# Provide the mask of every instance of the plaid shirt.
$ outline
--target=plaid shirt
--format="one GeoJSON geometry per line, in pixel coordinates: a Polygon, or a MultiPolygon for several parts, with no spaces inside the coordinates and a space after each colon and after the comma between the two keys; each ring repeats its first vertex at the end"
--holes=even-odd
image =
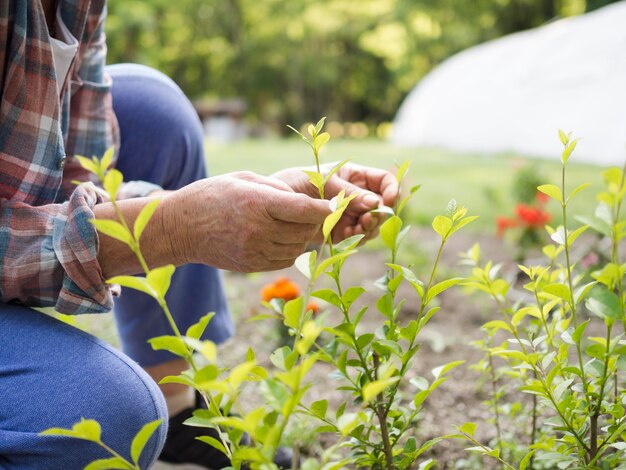
{"type": "Polygon", "coordinates": [[[91,184],[73,185],[72,180],[87,181],[92,177],[80,167],[74,155],[100,155],[118,140],[117,124],[112,108],[109,77],[104,73],[106,51],[103,22],[106,11],[105,0],[61,0],[60,12],[66,26],[79,41],[80,47],[59,97],[49,34],[40,0],[1,0],[0,5],[0,228],[0,300],[4,302],[17,301],[30,306],[54,306],[57,311],[65,313],[103,312],[112,309],[112,292],[105,282],[97,259],[98,236],[88,220],[94,217],[92,209],[100,200],[91,184]]]}

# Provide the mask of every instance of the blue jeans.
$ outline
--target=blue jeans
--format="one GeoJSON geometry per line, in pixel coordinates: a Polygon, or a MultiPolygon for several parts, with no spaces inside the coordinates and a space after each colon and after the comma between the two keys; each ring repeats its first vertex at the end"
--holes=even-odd
{"type": "MultiPolygon", "coordinates": [[[[131,439],[145,423],[159,418],[165,421],[148,443],[140,461],[141,468],[147,468],[154,463],[164,443],[167,429],[167,411],[163,397],[157,385],[139,366],[155,365],[175,358],[167,353],[152,351],[146,339],[172,333],[157,303],[141,293],[125,290],[116,302],[115,312],[124,354],[96,338],[29,308],[11,304],[0,304],[0,469],[80,469],[93,460],[110,456],[94,443],[71,438],[39,435],[42,430],[51,427],[70,427],[82,417],[98,420],[102,426],[102,440],[129,460],[131,439]]],[[[162,74],[146,67],[134,65],[109,66],[114,82],[113,91],[114,108],[119,121],[122,141],[118,166],[127,180],[143,180],[155,183],[166,189],[176,189],[205,176],[202,130],[193,108],[177,86],[162,74]]],[[[180,328],[184,330],[206,312],[217,312],[204,337],[220,343],[232,334],[233,329],[223,292],[220,272],[207,266],[189,265],[178,269],[174,276],[167,300],[180,328]]]]}

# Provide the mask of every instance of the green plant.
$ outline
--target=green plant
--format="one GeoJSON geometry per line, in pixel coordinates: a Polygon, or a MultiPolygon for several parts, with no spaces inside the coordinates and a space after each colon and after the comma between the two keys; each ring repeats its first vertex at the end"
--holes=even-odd
{"type": "Polygon", "coordinates": [[[568,208],[570,200],[589,185],[580,185],[568,193],[566,189],[566,165],[578,141],[560,130],[559,136],[563,145],[561,185],[540,185],[538,190],[555,200],[561,207],[563,225],[546,228],[553,243],[542,248],[547,260],[544,265],[518,266],[527,279],[523,287],[527,296],[521,301],[513,301],[511,293],[516,288],[501,273],[501,266],[480,262],[480,250],[477,245],[466,254],[466,261],[474,268],[467,286],[492,298],[502,318],[483,324],[488,339],[477,343],[486,356],[477,366],[492,384],[493,392],[490,402],[497,439],[488,446],[474,439],[475,423],[467,423],[459,427],[457,437],[462,437],[474,443],[470,449],[499,460],[503,468],[624,468],[626,464],[624,437],[626,429],[626,390],[622,376],[626,366],[626,344],[623,332],[626,322],[623,279],[626,268],[620,257],[620,242],[626,235],[626,224],[621,217],[622,202],[626,189],[623,169],[612,168],[604,172],[605,188],[598,196],[599,205],[593,218],[577,217],[585,224],[573,229],[568,208]],[[572,247],[589,227],[611,240],[609,261],[586,277],[573,257],[572,247]],[[501,423],[511,416],[504,407],[530,405],[525,428],[519,416],[515,418],[520,432],[517,443],[504,442],[501,423]],[[528,395],[529,399],[520,398],[519,393],[528,395]]]}
{"type": "MultiPolygon", "coordinates": [[[[323,243],[318,250],[305,253],[296,260],[296,267],[308,279],[304,294],[285,302],[276,300],[266,302],[269,312],[254,319],[279,318],[290,332],[291,343],[275,350],[269,357],[276,370],[269,370],[259,365],[253,351],[249,350],[245,361],[228,370],[218,365],[216,344],[200,339],[211,318],[210,313],[182,334],[176,325],[165,300],[174,266],[166,266],[149,269],[141,252],[141,236],[159,201],[146,204],[132,228],[127,225],[116,203],[117,191],[123,179],[118,170],[108,169],[112,154],[109,150],[102,160],[79,158],[83,166],[98,175],[116,210],[118,220],[93,220],[97,230],[126,244],[137,255],[147,277],[117,276],[108,281],[141,291],[157,300],[170,323],[174,334],[151,339],[152,348],[167,350],[188,361],[189,369],[178,376],[165,377],[161,382],[182,384],[195,388],[204,398],[206,409],[196,410],[186,424],[218,430],[218,439],[206,435],[199,439],[231,458],[233,468],[240,469],[244,463],[254,469],[274,469],[273,458],[290,421],[303,414],[320,421],[315,433],[329,432],[336,436],[336,444],[325,450],[321,456],[304,460],[302,469],[338,469],[354,463],[357,467],[388,469],[409,468],[429,449],[442,439],[437,438],[418,444],[415,432],[416,419],[429,395],[448,379],[449,372],[463,361],[450,362],[434,369],[432,382],[424,377],[413,377],[409,384],[407,377],[420,347],[418,334],[438,310],[437,299],[444,291],[461,282],[461,278],[437,279],[437,270],[445,244],[454,233],[476,219],[454,201],[449,202],[446,215],[436,216],[431,225],[440,238],[440,244],[432,267],[422,282],[410,267],[399,264],[398,251],[409,230],[400,217],[407,203],[419,187],[415,187],[392,208],[382,207],[377,210],[389,216],[380,229],[382,240],[390,255],[379,283],[383,293],[374,304],[357,307],[366,288],[344,285],[341,273],[347,259],[356,254],[363,235],[357,235],[336,243],[332,240],[333,229],[356,194],[346,195],[342,190],[331,202],[332,212],[322,225],[323,243]],[[330,410],[326,399],[307,404],[305,396],[310,386],[307,375],[318,361],[330,363],[343,382],[339,388],[345,397],[336,410],[330,410]],[[398,299],[398,287],[406,282],[416,294],[417,317],[401,321],[399,314],[406,300],[398,299]],[[241,386],[246,382],[258,382],[266,403],[251,410],[245,408],[241,386]],[[340,314],[341,322],[328,326],[328,314],[316,315],[308,308],[310,297],[322,299],[340,314]],[[360,322],[366,314],[374,314],[372,306],[380,316],[380,324],[376,331],[359,332],[360,322]],[[335,288],[316,289],[317,281],[328,276],[335,288]],[[326,331],[334,339],[328,344],[320,344],[319,335],[326,331]],[[247,446],[240,442],[244,432],[252,438],[247,446]]],[[[313,150],[316,166],[314,171],[308,171],[309,180],[323,198],[326,182],[347,163],[342,162],[326,172],[319,163],[319,151],[329,140],[323,119],[309,129],[310,138],[301,136],[313,150]]],[[[401,183],[409,167],[407,162],[398,168],[397,179],[401,183]]],[[[45,431],[83,438],[75,432],[57,429],[45,431]]],[[[422,470],[432,467],[435,460],[427,459],[419,465],[422,470]]],[[[119,455],[106,447],[116,460],[119,455]]]]}

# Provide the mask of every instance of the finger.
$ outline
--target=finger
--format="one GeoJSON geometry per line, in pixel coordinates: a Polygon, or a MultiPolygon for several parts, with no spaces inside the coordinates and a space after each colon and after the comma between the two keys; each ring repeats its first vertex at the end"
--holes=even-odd
{"type": "Polygon", "coordinates": [[[243,172],[237,172],[235,175],[239,178],[247,181],[265,185],[282,191],[293,192],[293,190],[287,183],[276,178],[261,175],[251,172],[245,171],[243,172]]]}
{"type": "Polygon", "coordinates": [[[268,215],[277,220],[307,224],[321,225],[327,216],[331,213],[329,201],[316,199],[310,197],[303,194],[294,193],[290,193],[282,191],[274,191],[270,194],[267,194],[268,198],[265,207],[268,215]]]}
{"type": "Polygon", "coordinates": [[[388,171],[376,168],[365,167],[354,164],[349,164],[342,168],[339,172],[342,178],[345,178],[361,188],[372,191],[382,196],[383,203],[388,206],[393,206],[398,196],[399,190],[398,184],[395,176],[388,171]]]}
{"type": "Polygon", "coordinates": [[[377,208],[383,200],[373,192],[365,190],[351,182],[334,175],[333,175],[328,182],[326,186],[326,193],[329,197],[333,197],[340,193],[343,189],[346,196],[356,193],[357,195],[350,203],[350,209],[354,211],[365,212],[377,208]]]}

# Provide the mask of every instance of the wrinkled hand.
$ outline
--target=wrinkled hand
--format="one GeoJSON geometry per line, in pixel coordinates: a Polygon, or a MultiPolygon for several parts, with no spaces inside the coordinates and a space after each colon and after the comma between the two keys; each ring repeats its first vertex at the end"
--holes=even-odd
{"type": "MultiPolygon", "coordinates": [[[[334,198],[342,189],[349,195],[355,192],[359,194],[350,204],[333,231],[333,240],[338,241],[359,234],[365,234],[364,241],[373,238],[378,234],[378,230],[384,219],[383,214],[374,214],[369,211],[382,205],[393,206],[397,200],[399,190],[396,178],[389,171],[348,163],[329,179],[325,189],[325,198],[334,198]]],[[[318,190],[309,183],[309,177],[300,169],[286,169],[272,176],[285,182],[296,192],[306,194],[312,197],[319,197],[318,190]]],[[[333,165],[329,164],[322,168],[323,173],[329,172],[333,165]]],[[[306,170],[315,170],[310,167],[306,170]]]]}
{"type": "Polygon", "coordinates": [[[328,202],[297,193],[285,183],[249,172],[238,172],[197,181],[168,196],[168,206],[176,208],[170,226],[175,227],[170,235],[172,248],[184,262],[202,263],[229,270],[251,272],[281,269],[292,265],[296,257],[305,251],[306,246],[317,233],[326,216],[331,213],[328,202]]]}

